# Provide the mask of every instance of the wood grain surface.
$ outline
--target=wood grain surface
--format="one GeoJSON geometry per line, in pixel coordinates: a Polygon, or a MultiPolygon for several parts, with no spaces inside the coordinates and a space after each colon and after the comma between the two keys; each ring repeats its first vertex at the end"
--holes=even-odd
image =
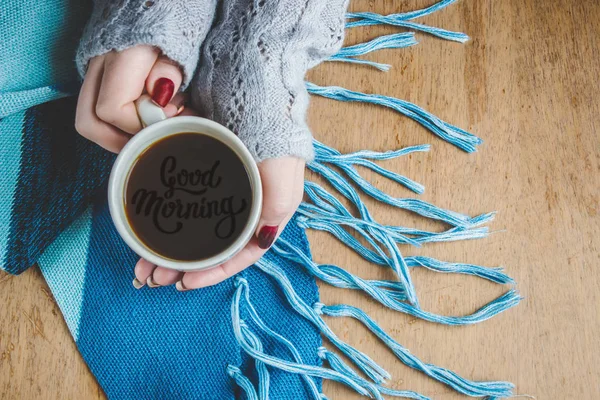
{"type": "MultiPolygon", "coordinates": [[[[385,330],[424,361],[450,368],[471,379],[499,379],[515,382],[517,393],[531,395],[539,399],[600,399],[600,239],[600,136],[598,128],[600,82],[600,3],[596,0],[465,0],[421,21],[468,34],[473,38],[466,46],[419,34],[420,45],[409,49],[382,51],[368,58],[395,66],[389,73],[343,64],[326,64],[311,72],[310,78],[314,83],[339,85],[362,91],[391,95],[416,103],[444,119],[479,134],[486,141],[476,154],[468,155],[439,140],[417,124],[386,109],[367,105],[345,104],[317,98],[311,103],[310,122],[316,137],[344,151],[363,149],[383,150],[430,142],[433,151],[384,164],[427,186],[421,198],[440,206],[473,215],[494,210],[500,213],[490,227],[498,232],[483,240],[429,245],[421,249],[403,248],[405,255],[420,254],[447,260],[506,267],[525,299],[520,306],[481,324],[467,327],[447,327],[424,322],[389,310],[353,292],[320,285],[324,303],[350,303],[361,307],[382,325],[385,330]]],[[[79,355],[56,304],[37,267],[18,277],[0,276],[0,399],[100,399],[105,397],[79,355]]],[[[469,314],[507,289],[476,278],[414,271],[413,275],[423,309],[450,315],[469,314]]],[[[393,374],[392,387],[417,391],[436,399],[457,399],[462,397],[403,365],[365,329],[347,318],[328,320],[339,335],[376,359],[393,374]]],[[[325,234],[309,232],[315,259],[320,262],[333,262],[367,278],[390,278],[389,271],[370,265],[325,234]]],[[[430,5],[433,1],[353,0],[352,9],[390,13],[430,5]]],[[[440,228],[414,216],[367,200],[377,220],[408,226],[440,228]]],[[[373,27],[351,30],[347,43],[355,43],[394,29],[373,27]]],[[[414,197],[405,189],[364,172],[377,186],[397,196],[414,197]]],[[[325,383],[325,393],[332,399],[354,399],[359,397],[337,384],[325,383]]]]}

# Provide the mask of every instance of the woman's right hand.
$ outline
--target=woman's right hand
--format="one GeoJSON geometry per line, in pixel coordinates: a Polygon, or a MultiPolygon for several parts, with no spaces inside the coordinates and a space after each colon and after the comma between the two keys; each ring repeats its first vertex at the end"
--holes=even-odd
{"type": "Polygon", "coordinates": [[[167,117],[176,115],[183,104],[183,95],[172,96],[178,91],[182,81],[182,73],[179,67],[167,58],[161,55],[159,50],[151,46],[139,45],[120,52],[113,51],[91,59],[81,89],[77,106],[75,127],[81,135],[114,153],[120,152],[132,135],[142,129],[136,110],[134,102],[146,91],[150,94],[155,102],[163,107],[167,117]]]}

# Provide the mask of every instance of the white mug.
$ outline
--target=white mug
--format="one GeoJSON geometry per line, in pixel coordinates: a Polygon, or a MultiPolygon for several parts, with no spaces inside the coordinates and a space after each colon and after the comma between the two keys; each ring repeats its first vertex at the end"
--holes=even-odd
{"type": "Polygon", "coordinates": [[[136,102],[137,111],[144,128],[129,141],[119,154],[112,169],[108,189],[108,200],[111,217],[119,234],[130,248],[141,257],[154,264],[163,267],[181,271],[197,271],[217,266],[231,258],[241,250],[251,239],[254,234],[258,224],[262,207],[262,187],[258,167],[249,151],[235,134],[223,126],[213,121],[203,118],[192,116],[180,116],[167,119],[162,109],[151,101],[149,95],[143,95],[136,102]],[[207,135],[220,141],[229,147],[239,158],[245,166],[252,190],[252,203],[248,220],[245,227],[233,244],[222,252],[205,259],[190,261],[180,261],[167,258],[157,253],[144,244],[134,232],[127,219],[125,208],[125,196],[128,179],[133,166],[142,153],[158,141],[172,135],[189,132],[207,135]]]}

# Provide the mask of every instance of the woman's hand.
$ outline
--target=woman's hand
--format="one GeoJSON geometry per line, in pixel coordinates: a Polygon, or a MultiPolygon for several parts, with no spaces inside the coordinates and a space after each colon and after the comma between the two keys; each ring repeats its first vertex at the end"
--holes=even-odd
{"type": "MultiPolygon", "coordinates": [[[[78,101],[75,126],[80,134],[110,151],[117,153],[123,148],[131,136],[142,129],[135,107],[134,101],[146,90],[156,103],[164,107],[165,114],[169,117],[179,114],[183,100],[182,94],[172,97],[182,83],[182,74],[180,69],[166,58],[160,56],[159,51],[150,46],[137,46],[121,52],[112,52],[94,58],[90,61],[78,101]]],[[[235,257],[221,265],[205,271],[182,273],[154,265],[143,259],[136,264],[134,285],[138,288],[147,283],[150,288],[175,284],[178,290],[183,291],[214,285],[236,274],[259,260],[281,233],[301,202],[303,191],[305,162],[299,158],[283,157],[263,161],[259,165],[263,188],[263,208],[257,232],[251,241],[235,257]]],[[[188,109],[187,114],[193,113],[188,109]]]]}
{"type": "Polygon", "coordinates": [[[182,82],[182,73],[179,67],[165,57],[161,56],[159,50],[151,46],[139,45],[120,52],[110,52],[90,60],[78,100],[75,125],[78,132],[83,136],[112,152],[117,153],[121,150],[133,134],[142,129],[135,107],[134,102],[146,90],[157,104],[162,105],[167,116],[175,116],[184,101],[182,95],[174,96],[182,82]]]}
{"type": "Polygon", "coordinates": [[[185,291],[215,285],[236,274],[253,264],[261,258],[277,238],[293,215],[302,200],[303,192],[305,162],[299,158],[289,157],[264,160],[258,166],[261,175],[263,191],[263,207],[259,224],[256,234],[246,247],[230,260],[214,268],[202,271],[182,273],[177,271],[159,267],[143,259],[138,262],[135,268],[135,275],[134,286],[139,289],[147,283],[149,287],[155,287],[176,284],[177,291],[185,291]]]}

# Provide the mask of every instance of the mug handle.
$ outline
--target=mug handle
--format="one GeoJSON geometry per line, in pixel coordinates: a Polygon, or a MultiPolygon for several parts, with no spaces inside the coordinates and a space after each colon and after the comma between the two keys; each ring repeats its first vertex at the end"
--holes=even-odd
{"type": "Polygon", "coordinates": [[[137,113],[141,123],[145,127],[164,120],[167,118],[162,108],[153,102],[149,94],[144,94],[138,98],[135,102],[137,113]]]}

